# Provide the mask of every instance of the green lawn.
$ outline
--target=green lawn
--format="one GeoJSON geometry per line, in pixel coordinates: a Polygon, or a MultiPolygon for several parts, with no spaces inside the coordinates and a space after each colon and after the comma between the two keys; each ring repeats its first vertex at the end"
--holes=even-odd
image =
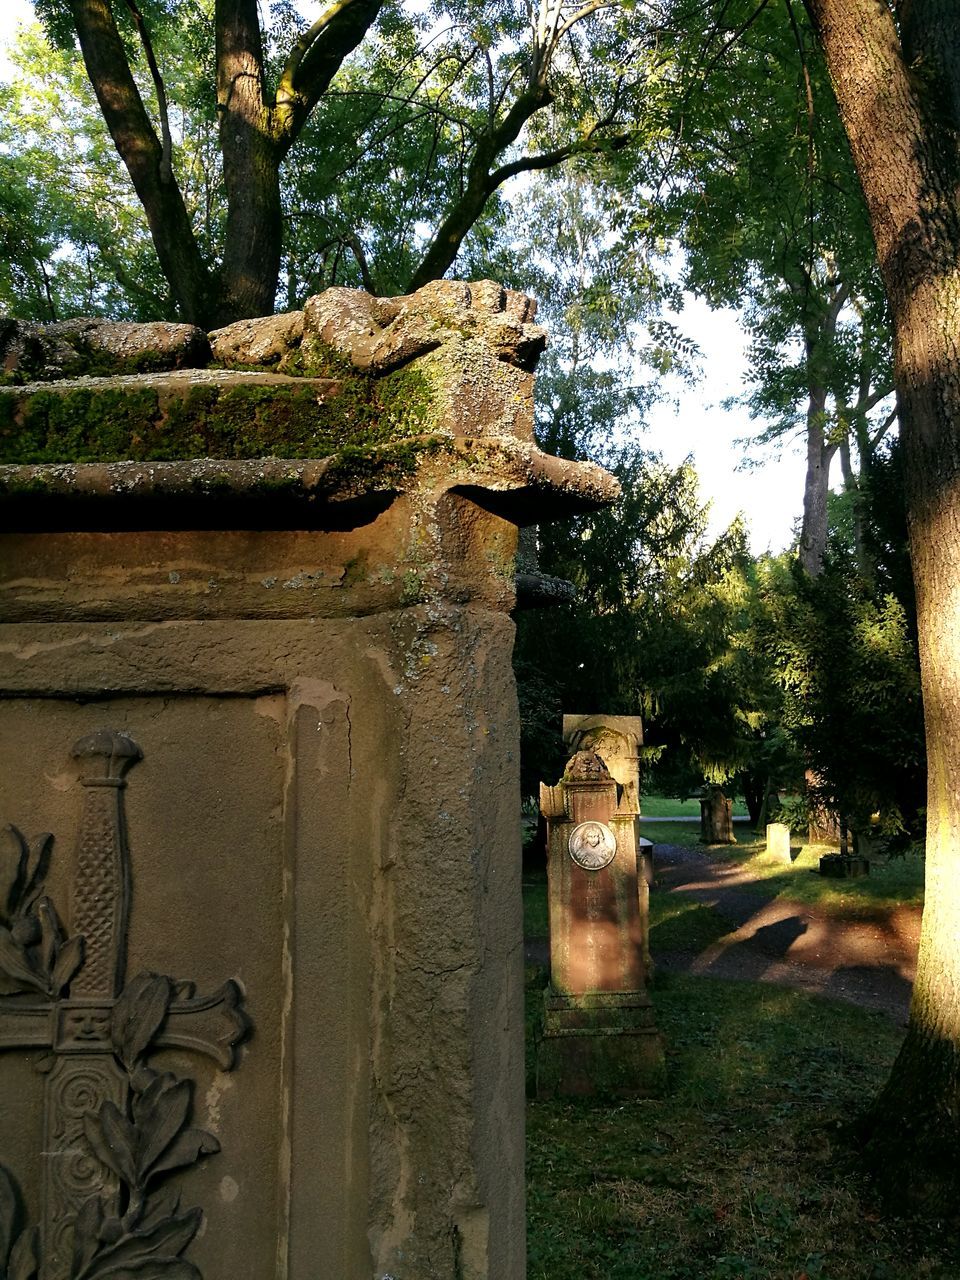
{"type": "MultiPolygon", "coordinates": [[[[673,822],[664,822],[642,817],[640,823],[641,836],[654,842],[682,845],[691,847],[700,845],[700,830],[699,823],[673,822]]],[[[747,823],[737,823],[734,829],[738,849],[756,851],[764,848],[764,836],[758,836],[747,823]]],[[[728,846],[713,846],[719,850],[728,846]]]]}
{"type": "MultiPolygon", "coordinates": [[[[644,795],[641,800],[641,809],[644,817],[686,817],[699,820],[700,814],[699,800],[693,798],[682,801],[676,798],[653,795],[644,795]]],[[[734,799],[732,812],[736,816],[747,815],[747,809],[741,800],[734,799]]]]}
{"type": "Polygon", "coordinates": [[[789,867],[770,858],[761,850],[743,858],[743,865],[752,879],[744,886],[766,897],[775,896],[817,905],[832,912],[852,917],[899,904],[921,906],[923,901],[925,860],[916,852],[889,858],[873,857],[869,876],[850,880],[839,880],[821,876],[818,871],[819,860],[823,853],[831,851],[824,845],[796,845],[793,864],[789,867]]]}
{"type": "MultiPolygon", "coordinates": [[[[871,1202],[840,1130],[879,1087],[895,1055],[903,1032],[884,1017],[848,1005],[762,985],[673,976],[659,982],[653,994],[668,1053],[669,1090],[663,1099],[590,1104],[529,1103],[528,1115],[528,1280],[815,1280],[890,1280],[917,1277],[956,1280],[960,1274],[960,1243],[955,1235],[925,1224],[893,1219],[871,1202]]],[[[528,992],[534,1029],[541,991],[533,985],[528,992]]]]}
{"type": "MultiPolygon", "coordinates": [[[[881,1014],[773,986],[661,974],[652,993],[668,1056],[668,1090],[662,1099],[572,1104],[528,1103],[528,1280],[896,1280],[960,1278],[960,1235],[939,1225],[895,1218],[873,1202],[845,1137],[845,1126],[878,1090],[896,1054],[903,1031],[881,1014]]],[[[765,897],[780,894],[849,916],[922,900],[923,861],[915,856],[875,863],[868,879],[834,882],[815,873],[822,847],[801,847],[791,867],[771,861],[753,832],[738,827],[738,845],[710,848],[710,857],[745,869],[751,878],[741,886],[765,897]]],[[[729,930],[730,924],[717,909],[654,890],[650,918],[652,950],[701,950],[729,930]]],[[[533,1091],[545,969],[528,968],[527,1021],[528,1088],[533,1091]]],[[[547,935],[545,874],[530,872],[523,877],[526,936],[547,935]]],[[[662,843],[685,843],[686,824],[644,824],[644,834],[662,843]]]]}

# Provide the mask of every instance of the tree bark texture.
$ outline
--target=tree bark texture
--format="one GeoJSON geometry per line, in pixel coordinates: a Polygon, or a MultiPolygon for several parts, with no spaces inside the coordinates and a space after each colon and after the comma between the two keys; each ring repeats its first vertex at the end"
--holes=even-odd
{"type": "Polygon", "coordinates": [[[827,442],[825,430],[827,391],[825,387],[812,385],[809,390],[806,431],[806,469],[799,553],[800,563],[809,576],[815,577],[820,573],[827,543],[829,472],[836,446],[827,442]]]}
{"type": "MultiPolygon", "coordinates": [[[[217,98],[227,211],[223,262],[216,275],[202,257],[189,213],[165,151],[139,93],[113,13],[111,0],[69,0],[86,68],[107,126],[146,214],[160,264],[182,319],[206,327],[273,312],[282,250],[280,166],[345,57],[360,43],[382,6],[383,0],[335,0],[294,45],[283,70],[277,95],[266,93],[261,29],[257,0],[216,0],[214,19],[217,72],[217,98]]],[[[160,70],[152,66],[156,82],[160,70]]]]}
{"type": "Polygon", "coordinates": [[[382,6],[383,0],[342,0],[329,6],[311,28],[297,41],[288,58],[275,96],[266,92],[263,48],[257,0],[216,0],[215,15],[218,114],[227,208],[224,255],[221,271],[219,323],[270,313],[274,310],[282,249],[282,216],[280,166],[346,56],[360,43],[382,6]]]}
{"type": "Polygon", "coordinates": [[[240,318],[273,313],[281,258],[282,222],[279,170],[280,156],[269,107],[264,96],[264,63],[257,0],[218,0],[215,14],[218,118],[227,208],[219,320],[222,324],[240,318]]]}
{"type": "Polygon", "coordinates": [[[824,51],[868,206],[895,330],[895,372],[904,445],[910,539],[917,607],[928,768],[926,898],[917,973],[907,1036],[889,1081],[864,1125],[868,1156],[890,1193],[918,1202],[928,1211],[956,1216],[960,1174],[960,208],[960,32],[954,0],[916,0],[901,7],[901,32],[885,0],[806,0],[824,51]]]}
{"type": "Polygon", "coordinates": [[[134,81],[109,0],[71,0],[71,7],[86,69],[108,128],[146,214],[160,266],[171,287],[182,320],[203,325],[211,318],[212,280],[198,248],[188,212],[180,190],[165,159],[162,146],[134,81]]]}

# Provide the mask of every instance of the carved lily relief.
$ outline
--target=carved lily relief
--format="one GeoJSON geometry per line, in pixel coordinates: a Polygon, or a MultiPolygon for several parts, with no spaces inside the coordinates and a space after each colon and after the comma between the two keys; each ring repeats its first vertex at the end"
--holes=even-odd
{"type": "Polygon", "coordinates": [[[7,832],[18,848],[17,869],[6,898],[5,911],[0,917],[0,975],[5,981],[0,986],[0,995],[18,991],[35,991],[55,999],[68,984],[83,961],[83,938],[66,939],[59,919],[51,901],[43,889],[53,847],[53,836],[46,832],[29,842],[16,827],[10,826],[7,832]]]}
{"type": "Polygon", "coordinates": [[[44,886],[54,842],[48,833],[29,841],[15,828],[16,870],[0,923],[0,1049],[46,1049],[37,1067],[45,1073],[45,1178],[43,1211],[38,1225],[27,1225],[13,1175],[0,1164],[0,1280],[203,1280],[197,1267],[182,1256],[203,1223],[201,1208],[183,1209],[172,1176],[221,1149],[213,1134],[191,1124],[193,1082],[149,1065],[154,1049],[177,1047],[205,1053],[227,1071],[234,1065],[235,1049],[249,1028],[239,984],[229,981],[210,996],[195,997],[193,984],[146,972],[124,984],[123,971],[130,881],[121,798],[125,773],[142,755],[127,736],[102,730],[75,746],[85,792],[78,851],[73,917],[89,922],[85,936],[66,937],[44,886]]]}

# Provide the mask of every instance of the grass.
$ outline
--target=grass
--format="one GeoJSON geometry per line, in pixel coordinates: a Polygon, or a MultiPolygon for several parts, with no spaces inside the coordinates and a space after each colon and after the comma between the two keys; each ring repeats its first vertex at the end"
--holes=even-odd
{"type": "MultiPolygon", "coordinates": [[[[658,1021],[667,1043],[669,1083],[665,1098],[605,1104],[530,1103],[528,1113],[528,1280],[815,1280],[890,1280],[909,1276],[954,1280],[960,1275],[960,1242],[923,1224],[893,1220],[872,1203],[842,1137],[842,1128],[880,1086],[896,1053],[902,1032],[883,1016],[839,1003],[763,985],[673,976],[660,980],[654,993],[658,1021]]],[[[531,989],[529,999],[536,1010],[540,991],[531,989]]]]}
{"type": "MultiPolygon", "coordinates": [[[[690,847],[701,846],[699,824],[661,822],[644,816],[640,823],[641,836],[652,841],[656,844],[672,844],[690,847]]],[[[754,851],[758,851],[764,848],[764,837],[756,834],[748,824],[737,824],[734,830],[737,846],[709,846],[715,850],[736,849],[754,851]]]]}
{"type": "MultiPolygon", "coordinates": [[[[960,1235],[937,1224],[893,1217],[872,1201],[843,1128],[875,1096],[895,1057],[903,1032],[882,1014],[769,985],[660,974],[653,990],[656,1014],[668,1051],[668,1091],[662,1099],[568,1104],[528,1103],[528,1280],[884,1280],[960,1280],[960,1235]]],[[[738,845],[710,848],[709,856],[747,873],[741,888],[768,899],[778,895],[850,917],[922,901],[923,863],[917,856],[874,862],[869,878],[833,881],[815,873],[822,846],[803,846],[790,867],[766,857],[763,840],[738,827],[738,845]]],[[[702,950],[728,931],[730,923],[714,908],[655,890],[650,899],[651,950],[702,950]]],[[[542,871],[523,874],[526,936],[547,934],[546,876],[542,871]]],[[[528,1082],[532,1085],[545,970],[528,969],[528,1082]]],[[[696,844],[697,827],[644,822],[643,834],[659,843],[696,844]]]]}
{"type": "Polygon", "coordinates": [[[925,864],[922,856],[912,853],[890,858],[874,857],[871,861],[871,870],[869,876],[848,880],[839,880],[821,876],[818,871],[819,858],[830,849],[820,845],[795,846],[793,863],[789,867],[770,858],[762,851],[752,852],[741,862],[751,881],[743,886],[767,897],[779,897],[817,906],[832,913],[852,918],[898,905],[921,906],[923,901],[925,864]]]}
{"type": "MultiPolygon", "coordinates": [[[[698,799],[692,798],[684,800],[656,795],[644,795],[641,801],[641,808],[645,818],[672,817],[685,817],[700,820],[700,804],[698,799]]],[[[745,816],[748,811],[741,800],[734,799],[732,810],[734,816],[745,816]]]]}
{"type": "MultiPolygon", "coordinates": [[[[872,856],[870,875],[856,879],[842,880],[821,876],[818,870],[820,856],[836,849],[826,845],[793,843],[793,863],[789,866],[766,856],[765,839],[744,824],[736,828],[736,846],[706,846],[712,859],[739,866],[748,877],[740,887],[766,899],[780,898],[815,906],[825,911],[853,918],[872,915],[878,909],[887,909],[897,905],[921,906],[923,901],[925,863],[923,857],[915,852],[896,857],[872,856]]],[[[699,829],[681,824],[642,821],[641,834],[655,844],[670,844],[704,848],[699,841],[699,829]]]]}

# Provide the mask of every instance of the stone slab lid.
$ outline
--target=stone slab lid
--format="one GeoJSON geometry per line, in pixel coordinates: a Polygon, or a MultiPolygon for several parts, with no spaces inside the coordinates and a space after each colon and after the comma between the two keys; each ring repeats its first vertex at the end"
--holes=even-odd
{"type": "Polygon", "coordinates": [[[520,526],[599,508],[617,499],[619,483],[601,468],[589,463],[573,463],[545,454],[534,445],[507,439],[419,436],[400,443],[350,449],[320,459],[203,459],[0,465],[0,529],[189,527],[286,528],[293,527],[346,528],[374,518],[401,494],[411,492],[456,492],[520,526]]]}
{"type": "Polygon", "coordinates": [[[534,303],[492,282],[437,282],[406,297],[380,300],[357,290],[332,289],[309,300],[302,312],[247,321],[200,337],[181,326],[137,326],[81,321],[61,332],[0,321],[0,526],[9,529],[271,527],[345,528],[373,518],[401,494],[458,493],[520,526],[601,507],[617,498],[618,482],[599,467],[546,456],[533,442],[533,370],[546,336],[533,322],[534,303]]]}

